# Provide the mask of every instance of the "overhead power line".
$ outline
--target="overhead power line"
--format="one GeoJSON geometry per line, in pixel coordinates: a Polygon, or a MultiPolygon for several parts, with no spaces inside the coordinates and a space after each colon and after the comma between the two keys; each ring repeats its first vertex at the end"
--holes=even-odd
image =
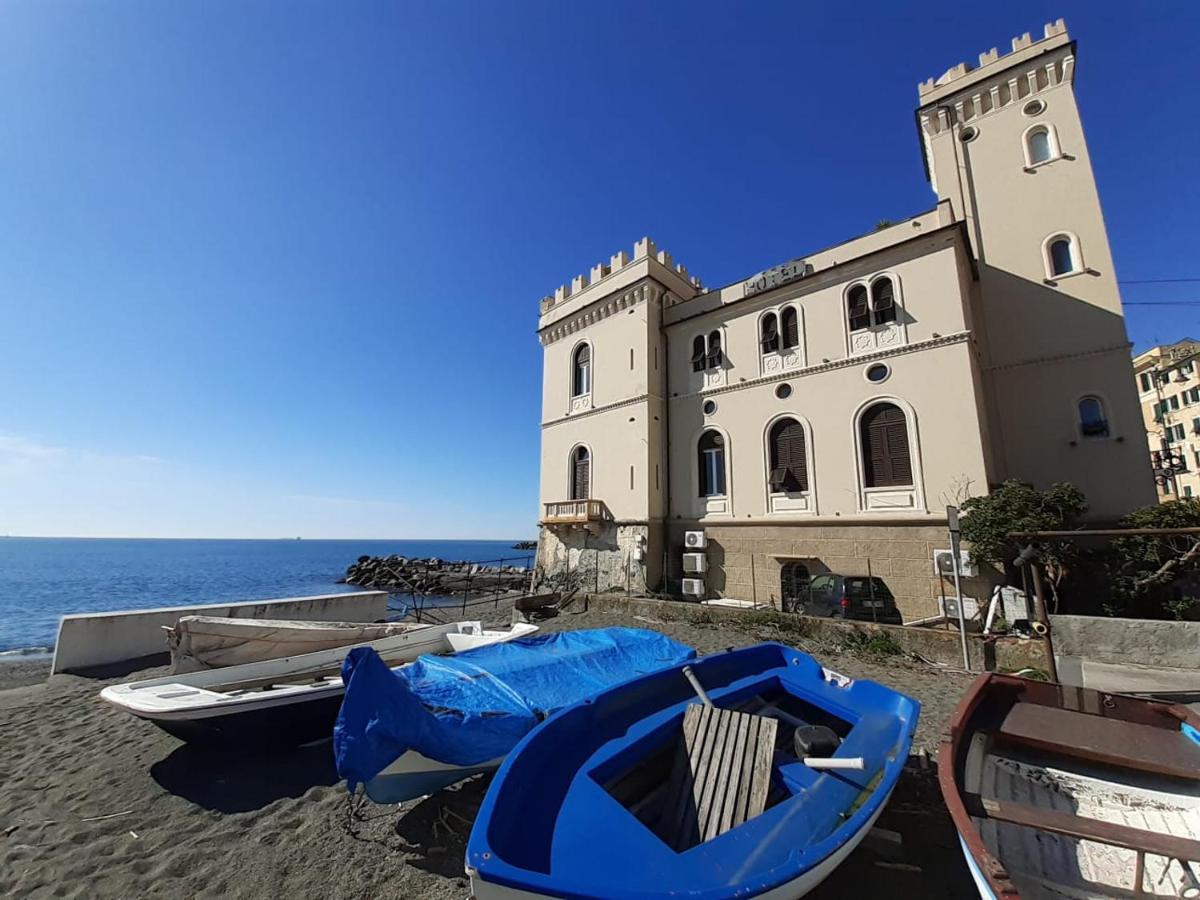
{"type": "Polygon", "coordinates": [[[1171,278],[1149,279],[1127,280],[1119,280],[1118,283],[1123,284],[1149,284],[1172,283],[1200,283],[1200,277],[1194,277],[1192,278],[1171,278]]]}
{"type": "Polygon", "coordinates": [[[1200,300],[1170,300],[1166,301],[1124,301],[1123,306],[1200,306],[1200,300]]]}

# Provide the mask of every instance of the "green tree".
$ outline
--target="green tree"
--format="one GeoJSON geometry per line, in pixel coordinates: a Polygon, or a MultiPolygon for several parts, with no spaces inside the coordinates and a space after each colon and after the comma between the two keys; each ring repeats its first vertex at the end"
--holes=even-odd
{"type": "MultiPolygon", "coordinates": [[[[1193,601],[1189,596],[1174,597],[1172,588],[1184,579],[1195,578],[1200,572],[1200,535],[1175,535],[1163,536],[1148,535],[1119,538],[1111,542],[1105,555],[1105,562],[1112,588],[1115,611],[1144,608],[1148,611],[1166,610],[1179,619],[1193,601]]],[[[1200,499],[1188,498],[1139,508],[1120,521],[1120,528],[1200,528],[1200,499]]]]}
{"type": "MultiPolygon", "coordinates": [[[[1070,483],[1058,483],[1044,490],[1012,478],[984,496],[970,498],[963,503],[962,538],[969,543],[976,560],[1008,568],[1027,542],[1009,538],[1011,532],[1071,530],[1078,528],[1081,516],[1089,509],[1084,493],[1070,483]]],[[[1068,541],[1039,541],[1038,560],[1043,564],[1057,608],[1059,586],[1079,557],[1076,545],[1068,541]]]]}

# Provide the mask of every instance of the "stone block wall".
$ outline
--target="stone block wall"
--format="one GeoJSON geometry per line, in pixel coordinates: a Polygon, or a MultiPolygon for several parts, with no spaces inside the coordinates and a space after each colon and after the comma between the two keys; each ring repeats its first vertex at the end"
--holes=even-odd
{"type": "MultiPolygon", "coordinates": [[[[754,601],[780,607],[782,566],[790,561],[804,563],[811,576],[826,573],[880,577],[892,592],[906,622],[939,615],[939,597],[954,597],[953,581],[934,574],[933,551],[950,547],[945,524],[893,523],[836,525],[814,524],[765,525],[709,524],[703,526],[708,538],[708,577],[705,584],[710,595],[754,601]]],[[[672,524],[668,539],[668,589],[675,593],[680,587],[684,531],[701,527],[672,524]]],[[[985,604],[994,584],[1000,581],[998,574],[981,570],[979,577],[962,579],[962,594],[985,604]]]]}
{"type": "Polygon", "coordinates": [[[646,523],[609,522],[600,523],[600,533],[593,534],[582,528],[546,527],[540,529],[536,559],[535,590],[578,590],[587,592],[626,591],[642,594],[660,588],[662,551],[661,530],[646,523]],[[640,545],[643,549],[642,560],[637,561],[635,551],[640,545]]]}

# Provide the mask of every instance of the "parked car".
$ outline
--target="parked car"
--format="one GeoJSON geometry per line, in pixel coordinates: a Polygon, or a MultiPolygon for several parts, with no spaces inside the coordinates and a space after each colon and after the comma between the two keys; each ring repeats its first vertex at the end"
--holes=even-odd
{"type": "Polygon", "coordinates": [[[799,589],[794,597],[784,597],[784,610],[820,617],[828,617],[880,622],[886,624],[902,624],[903,619],[896,605],[894,596],[883,580],[877,577],[820,574],[811,578],[806,587],[799,589]]]}

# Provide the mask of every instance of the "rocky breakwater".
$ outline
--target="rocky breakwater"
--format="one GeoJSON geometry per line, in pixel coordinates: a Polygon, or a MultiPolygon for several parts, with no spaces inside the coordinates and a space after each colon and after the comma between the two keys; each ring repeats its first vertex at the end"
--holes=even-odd
{"type": "Polygon", "coordinates": [[[347,584],[399,593],[442,596],[502,594],[513,592],[524,593],[529,583],[529,571],[523,567],[504,565],[495,566],[461,561],[451,562],[438,559],[410,559],[402,556],[372,557],[363,555],[349,567],[343,580],[347,584]]]}

